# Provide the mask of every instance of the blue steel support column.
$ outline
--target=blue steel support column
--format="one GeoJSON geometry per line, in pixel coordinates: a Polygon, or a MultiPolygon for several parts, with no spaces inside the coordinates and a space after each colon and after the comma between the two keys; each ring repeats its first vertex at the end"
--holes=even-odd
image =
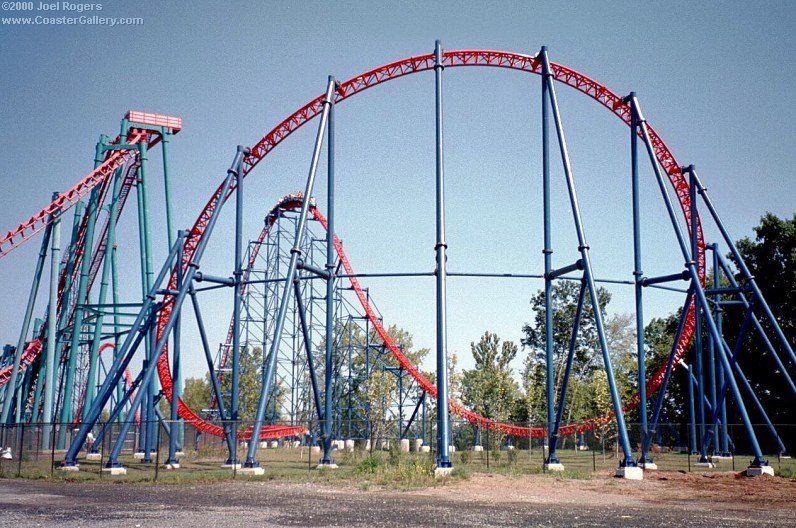
{"type": "MultiPolygon", "coordinates": [[[[704,399],[705,399],[704,352],[702,337],[702,319],[703,307],[697,302],[695,308],[695,328],[694,335],[695,365],[695,372],[697,383],[697,396],[699,423],[699,435],[700,441],[699,448],[700,456],[698,464],[708,464],[712,463],[708,453],[708,446],[705,441],[706,437],[706,426],[704,399]]],[[[697,218],[696,188],[691,182],[689,187],[690,209],[689,214],[692,227],[690,235],[690,260],[695,262],[698,257],[697,218]]],[[[716,400],[710,400],[711,410],[714,406],[716,400]]],[[[710,318],[710,313],[705,315],[710,318]]]]}
{"type": "Polygon", "coordinates": [[[689,406],[689,417],[690,421],[689,434],[689,439],[690,443],[689,448],[689,454],[697,454],[697,444],[696,421],[694,397],[694,385],[691,378],[692,367],[684,363],[683,364],[687,371],[686,376],[687,390],[689,406]]]}
{"type": "MultiPolygon", "coordinates": [[[[552,270],[551,223],[550,188],[549,147],[549,89],[548,78],[553,77],[549,69],[544,68],[542,74],[542,165],[543,195],[544,278],[545,292],[544,300],[545,304],[545,353],[546,377],[547,422],[549,454],[546,460],[547,464],[559,464],[555,451],[552,426],[555,420],[554,356],[553,349],[553,329],[552,278],[550,274],[552,270]]],[[[542,46],[540,54],[547,54],[547,48],[542,46]]]]}
{"type": "Polygon", "coordinates": [[[259,437],[266,408],[271,391],[271,385],[275,372],[276,360],[287,311],[290,292],[297,268],[298,260],[301,255],[301,245],[304,239],[308,212],[324,136],[328,120],[329,111],[334,95],[334,82],[328,83],[308,176],[303,196],[299,219],[297,224],[293,246],[284,284],[278,312],[274,325],[274,336],[271,343],[267,364],[262,377],[262,385],[255,419],[244,465],[244,469],[252,469],[259,468],[256,458],[256,453],[259,437]]]}
{"type": "Polygon", "coordinates": [[[222,397],[222,393],[218,378],[214,370],[212,355],[205,329],[205,327],[195,290],[192,287],[189,291],[196,320],[197,327],[199,331],[200,338],[208,369],[209,377],[218,408],[219,415],[222,422],[225,437],[229,453],[233,449],[230,445],[237,440],[232,439],[231,432],[229,425],[228,416],[222,397]]]}
{"type": "MultiPolygon", "coordinates": [[[[243,195],[242,156],[241,161],[236,168],[236,209],[234,263],[234,283],[232,354],[232,377],[230,402],[231,436],[231,448],[226,465],[239,465],[237,454],[237,436],[239,412],[240,342],[241,292],[243,274],[242,270],[243,246],[242,234],[243,230],[243,195]]],[[[238,152],[242,153],[246,149],[238,145],[238,152]]]]}
{"type": "MultiPolygon", "coordinates": [[[[334,143],[334,96],[328,109],[327,151],[327,219],[328,223],[326,237],[326,271],[328,275],[326,279],[325,320],[325,361],[323,431],[323,454],[320,465],[333,465],[331,443],[332,445],[332,407],[333,389],[332,362],[334,330],[334,313],[333,298],[334,294],[335,250],[333,242],[335,230],[334,219],[335,204],[334,143]]],[[[328,82],[336,86],[336,82],[333,76],[329,76],[328,82]]],[[[312,359],[308,355],[308,361],[312,359]]]]}
{"type": "Polygon", "coordinates": [[[443,146],[443,95],[442,90],[443,54],[441,42],[435,41],[435,61],[436,117],[436,243],[435,247],[436,257],[436,309],[437,409],[437,457],[436,464],[438,468],[451,468],[452,464],[449,455],[449,446],[450,428],[448,402],[447,332],[446,311],[446,251],[444,205],[444,169],[443,146]]]}
{"type": "MultiPolygon", "coordinates": [[[[632,105],[630,134],[631,144],[631,176],[634,270],[636,330],[639,412],[641,439],[641,452],[638,463],[645,468],[654,462],[649,455],[647,438],[650,433],[648,428],[647,405],[645,360],[645,349],[642,282],[643,274],[641,260],[641,232],[638,171],[638,122],[640,117],[635,110],[636,106],[632,105]]],[[[636,99],[636,92],[631,92],[629,96],[630,101],[636,99]]]]}
{"type": "MultiPolygon", "coordinates": [[[[178,413],[179,391],[178,383],[181,378],[181,315],[177,315],[173,331],[172,368],[172,387],[170,411],[169,453],[168,458],[165,462],[167,468],[175,469],[179,468],[179,462],[177,455],[179,435],[178,430],[178,423],[179,417],[178,413]]],[[[185,232],[180,231],[178,238],[178,243],[179,247],[176,262],[176,289],[181,289],[183,281],[182,256],[184,249],[185,232]]]]}
{"type": "MultiPolygon", "coordinates": [[[[44,363],[45,373],[42,421],[42,449],[50,449],[51,436],[50,427],[53,417],[53,408],[55,396],[54,386],[55,382],[55,362],[57,334],[57,310],[58,280],[60,273],[61,218],[59,213],[55,218],[53,223],[50,256],[50,269],[49,300],[47,312],[47,337],[44,363]]],[[[54,193],[53,200],[57,197],[59,193],[54,193]]]]}
{"type": "MultiPolygon", "coordinates": [[[[747,412],[734,376],[730,376],[731,367],[729,359],[731,352],[725,341],[719,334],[714,320],[710,315],[707,298],[700,282],[697,264],[694,258],[698,255],[692,255],[680,226],[660,168],[658,164],[646,124],[641,121],[641,129],[644,141],[662,197],[666,206],[668,215],[678,241],[685,262],[685,266],[690,275],[696,299],[696,308],[702,308],[707,310],[705,319],[708,330],[716,343],[721,345],[719,356],[733,394],[755,457],[750,464],[750,468],[761,468],[769,465],[762,454],[757,438],[747,412]]],[[[688,167],[683,171],[693,173],[693,167],[688,167]]],[[[692,230],[696,231],[697,225],[693,223],[692,230]]]]}
{"type": "MultiPolygon", "coordinates": [[[[707,249],[710,249],[713,256],[713,289],[717,291],[713,297],[713,316],[716,322],[716,327],[719,331],[719,335],[723,335],[721,320],[721,294],[717,292],[720,287],[720,282],[721,271],[719,267],[719,260],[715,253],[718,249],[717,244],[709,244],[707,249]]],[[[716,409],[716,392],[717,388],[724,384],[724,370],[720,363],[716,366],[716,355],[722,343],[714,343],[712,339],[710,341],[710,367],[711,371],[710,390],[710,404],[716,409]]],[[[719,409],[720,425],[713,421],[713,455],[722,455],[721,442],[721,433],[726,430],[727,422],[727,401],[723,400],[719,409]]]]}
{"type": "MultiPolygon", "coordinates": [[[[597,290],[594,280],[590,258],[589,250],[584,231],[565,136],[552,77],[543,77],[548,85],[551,106],[573,215],[584,272],[584,276],[593,308],[595,323],[609,387],[617,423],[618,439],[622,448],[624,458],[620,463],[620,468],[636,467],[636,463],[633,458],[619,394],[615,380],[609,349],[607,344],[597,290]]],[[[546,49],[542,50],[541,55],[544,71],[549,73],[551,69],[546,49]]]]}
{"type": "MultiPolygon", "coordinates": [[[[716,450],[719,455],[723,457],[730,457],[727,418],[726,400],[722,402],[720,409],[720,430],[716,442],[716,450]]],[[[720,286],[721,269],[719,259],[719,251],[718,244],[714,243],[710,246],[713,258],[714,282],[714,289],[718,290],[720,286]]],[[[722,315],[721,296],[718,292],[714,298],[714,307],[716,324],[720,334],[722,334],[722,315]]],[[[725,374],[721,364],[719,361],[717,373],[717,381],[713,388],[724,385],[724,378],[725,374]]]]}

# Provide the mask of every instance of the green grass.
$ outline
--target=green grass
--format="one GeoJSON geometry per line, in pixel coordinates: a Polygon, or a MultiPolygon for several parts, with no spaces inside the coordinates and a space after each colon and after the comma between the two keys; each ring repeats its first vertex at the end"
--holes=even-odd
{"type": "MultiPolygon", "coordinates": [[[[395,489],[412,489],[445,484],[446,480],[435,480],[433,475],[434,459],[432,454],[402,453],[398,450],[368,452],[360,450],[349,452],[335,452],[334,458],[339,467],[335,470],[317,471],[318,455],[305,448],[259,449],[257,457],[266,474],[258,477],[236,474],[230,469],[220,468],[225,456],[220,450],[189,452],[180,459],[181,469],[174,471],[162,469],[157,470],[157,483],[180,484],[223,482],[235,479],[242,481],[274,481],[304,483],[344,483],[364,489],[379,487],[395,489]]],[[[518,478],[524,475],[543,475],[550,478],[585,479],[612,474],[618,463],[615,452],[559,451],[559,458],[566,470],[562,472],[542,472],[543,454],[538,448],[531,451],[525,450],[480,452],[460,451],[453,454],[454,470],[449,480],[465,479],[481,473],[501,474],[511,478],[518,478]]],[[[145,464],[133,459],[131,452],[119,459],[127,471],[127,476],[112,476],[101,472],[101,462],[80,459],[80,472],[70,473],[51,469],[49,453],[24,454],[21,466],[18,460],[0,460],[0,478],[50,479],[68,482],[108,482],[155,483],[155,463],[145,464]]],[[[654,459],[661,471],[689,471],[688,456],[678,453],[656,453],[654,459]]],[[[789,478],[796,476],[796,460],[769,457],[778,477],[789,478]]],[[[733,470],[732,461],[722,461],[713,469],[695,467],[696,457],[691,457],[691,470],[700,474],[733,470]]],[[[752,457],[740,456],[735,459],[735,471],[742,471],[752,457]]],[[[56,453],[56,466],[64,456],[56,453]]],[[[166,456],[161,452],[160,463],[166,456]]]]}

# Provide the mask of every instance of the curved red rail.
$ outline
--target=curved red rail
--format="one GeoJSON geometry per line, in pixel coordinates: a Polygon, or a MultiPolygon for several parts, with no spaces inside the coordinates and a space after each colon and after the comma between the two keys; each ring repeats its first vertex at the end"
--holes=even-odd
{"type": "MultiPolygon", "coordinates": [[[[404,59],[376,68],[342,83],[336,93],[336,102],[340,102],[373,86],[407,75],[433,69],[434,63],[433,53],[404,59]]],[[[443,61],[445,67],[495,67],[541,74],[541,64],[537,57],[509,52],[486,50],[458,50],[444,52],[443,61]]],[[[701,224],[691,225],[689,212],[690,208],[689,187],[673,154],[654,129],[648,126],[655,156],[669,178],[682,209],[688,230],[696,229],[698,242],[698,266],[700,278],[704,282],[705,266],[704,241],[701,224]]],[[[251,155],[244,159],[243,178],[283,140],[321,112],[324,95],[320,95],[299,109],[274,128],[252,147],[251,155]]],[[[624,122],[630,124],[630,107],[617,94],[588,77],[560,64],[552,63],[551,68],[554,79],[587,95],[605,107],[624,122]]],[[[219,204],[224,202],[234,190],[234,183],[227,195],[221,196],[222,186],[218,187],[201,212],[186,240],[182,263],[184,269],[191,260],[198,244],[204,235],[208,220],[219,204]]],[[[451,409],[477,425],[518,436],[544,436],[538,430],[497,423],[473,413],[455,402],[450,402],[451,409]]],[[[223,432],[221,427],[204,421],[180,400],[177,405],[180,416],[202,431],[220,436],[223,432]]],[[[172,379],[168,363],[168,351],[165,347],[158,361],[158,373],[167,398],[171,398],[172,379]]],[[[680,340],[676,346],[676,360],[683,356],[694,331],[693,309],[688,314],[680,340]]],[[[402,354],[395,357],[433,397],[437,390],[424,379],[416,367],[410,364],[402,354]]],[[[565,434],[594,427],[612,420],[610,414],[582,424],[565,426],[560,433],[565,434]]],[[[157,337],[161,338],[173,306],[173,298],[167,298],[158,318],[157,337]]],[[[659,369],[647,382],[649,395],[660,386],[663,376],[663,369],[659,369]]],[[[170,288],[176,287],[176,273],[171,273],[170,288]]],[[[386,332],[383,338],[388,344],[386,332]]]]}

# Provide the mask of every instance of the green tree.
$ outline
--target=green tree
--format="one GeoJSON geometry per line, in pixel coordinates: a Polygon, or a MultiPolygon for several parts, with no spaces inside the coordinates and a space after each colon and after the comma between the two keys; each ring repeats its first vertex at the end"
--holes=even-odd
{"type": "Polygon", "coordinates": [[[212,395],[212,389],[207,375],[205,378],[185,378],[182,398],[184,403],[191,409],[199,413],[210,406],[212,395]]]}
{"type": "Polygon", "coordinates": [[[493,420],[504,421],[508,420],[519,391],[518,385],[514,379],[510,363],[516,356],[518,349],[516,344],[510,341],[501,342],[498,336],[487,331],[477,343],[471,343],[471,350],[475,364],[475,368],[463,371],[461,381],[461,392],[463,403],[476,412],[493,420]]]}

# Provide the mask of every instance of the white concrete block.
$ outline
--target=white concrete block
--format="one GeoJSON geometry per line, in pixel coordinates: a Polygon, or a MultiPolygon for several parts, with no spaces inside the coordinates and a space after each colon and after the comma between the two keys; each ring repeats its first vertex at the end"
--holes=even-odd
{"type": "Polygon", "coordinates": [[[447,478],[452,473],[453,469],[454,468],[447,467],[449,468],[436,467],[434,471],[434,475],[435,479],[447,478]]]}
{"type": "Polygon", "coordinates": [[[277,448],[279,444],[278,441],[275,440],[270,442],[269,446],[271,449],[275,449],[277,448]]]}
{"type": "Polygon", "coordinates": [[[644,470],[657,470],[658,468],[657,464],[653,462],[648,462],[646,463],[642,463],[638,465],[644,470]]]}
{"type": "Polygon", "coordinates": [[[449,445],[449,452],[452,453],[456,452],[456,448],[455,445],[449,445]]]}
{"type": "Polygon", "coordinates": [[[321,450],[320,446],[314,445],[312,446],[311,447],[311,453],[315,454],[319,454],[321,451],[321,450]]]}
{"type": "Polygon", "coordinates": [[[238,470],[237,473],[242,475],[251,476],[259,476],[264,475],[264,468],[257,466],[259,467],[252,467],[250,468],[244,467],[238,470]]]}
{"type": "Polygon", "coordinates": [[[136,451],[133,455],[134,459],[137,460],[143,460],[145,456],[145,453],[142,451],[136,451]]]}
{"type": "Polygon", "coordinates": [[[316,469],[326,470],[327,469],[337,469],[338,465],[333,463],[331,464],[319,464],[316,469]]]}
{"type": "Polygon", "coordinates": [[[98,461],[102,459],[102,457],[101,453],[94,452],[90,452],[86,454],[85,459],[88,461],[98,461]]]}
{"type": "Polygon", "coordinates": [[[162,466],[162,468],[168,470],[175,470],[180,468],[180,464],[178,463],[167,463],[162,466]]]}
{"type": "Polygon", "coordinates": [[[345,450],[351,452],[353,452],[355,447],[355,441],[352,439],[348,439],[350,440],[345,440],[345,450]]]}
{"type": "Polygon", "coordinates": [[[125,475],[127,474],[127,470],[123,467],[118,466],[116,467],[106,467],[102,468],[102,471],[107,473],[111,475],[112,476],[118,476],[125,475]]]}
{"type": "Polygon", "coordinates": [[[414,440],[414,448],[415,452],[420,452],[420,448],[422,447],[423,443],[423,439],[422,439],[419,438],[414,440]]]}
{"type": "Polygon", "coordinates": [[[615,476],[618,477],[630,480],[643,480],[643,469],[639,467],[621,467],[617,469],[615,476]]]}
{"type": "Polygon", "coordinates": [[[475,452],[482,452],[484,451],[484,447],[481,445],[474,445],[471,449],[475,452]]]}
{"type": "Polygon", "coordinates": [[[563,464],[559,463],[545,463],[543,468],[547,471],[556,472],[561,472],[565,469],[563,464]]]}
{"type": "Polygon", "coordinates": [[[423,453],[429,453],[430,451],[430,446],[426,445],[424,445],[420,447],[420,452],[423,453]]]}
{"type": "Polygon", "coordinates": [[[8,460],[12,460],[13,456],[12,451],[10,447],[3,448],[5,449],[0,450],[0,459],[8,460]]]}
{"type": "Polygon", "coordinates": [[[234,464],[230,463],[226,463],[221,466],[222,468],[227,469],[234,469],[238,470],[242,468],[242,463],[241,465],[239,462],[234,464]]]}
{"type": "MultiPolygon", "coordinates": [[[[64,465],[59,465],[57,468],[58,470],[68,472],[78,472],[79,470],[79,465],[75,464],[77,465],[70,465],[72,466],[64,465]]],[[[104,467],[103,470],[104,472],[104,467]]]]}
{"type": "Polygon", "coordinates": [[[746,469],[746,475],[752,477],[765,475],[774,476],[774,470],[772,466],[768,466],[755,467],[751,466],[746,469]]]}
{"type": "Polygon", "coordinates": [[[400,442],[400,451],[403,453],[408,453],[410,449],[410,444],[409,439],[401,439],[400,442]]]}

